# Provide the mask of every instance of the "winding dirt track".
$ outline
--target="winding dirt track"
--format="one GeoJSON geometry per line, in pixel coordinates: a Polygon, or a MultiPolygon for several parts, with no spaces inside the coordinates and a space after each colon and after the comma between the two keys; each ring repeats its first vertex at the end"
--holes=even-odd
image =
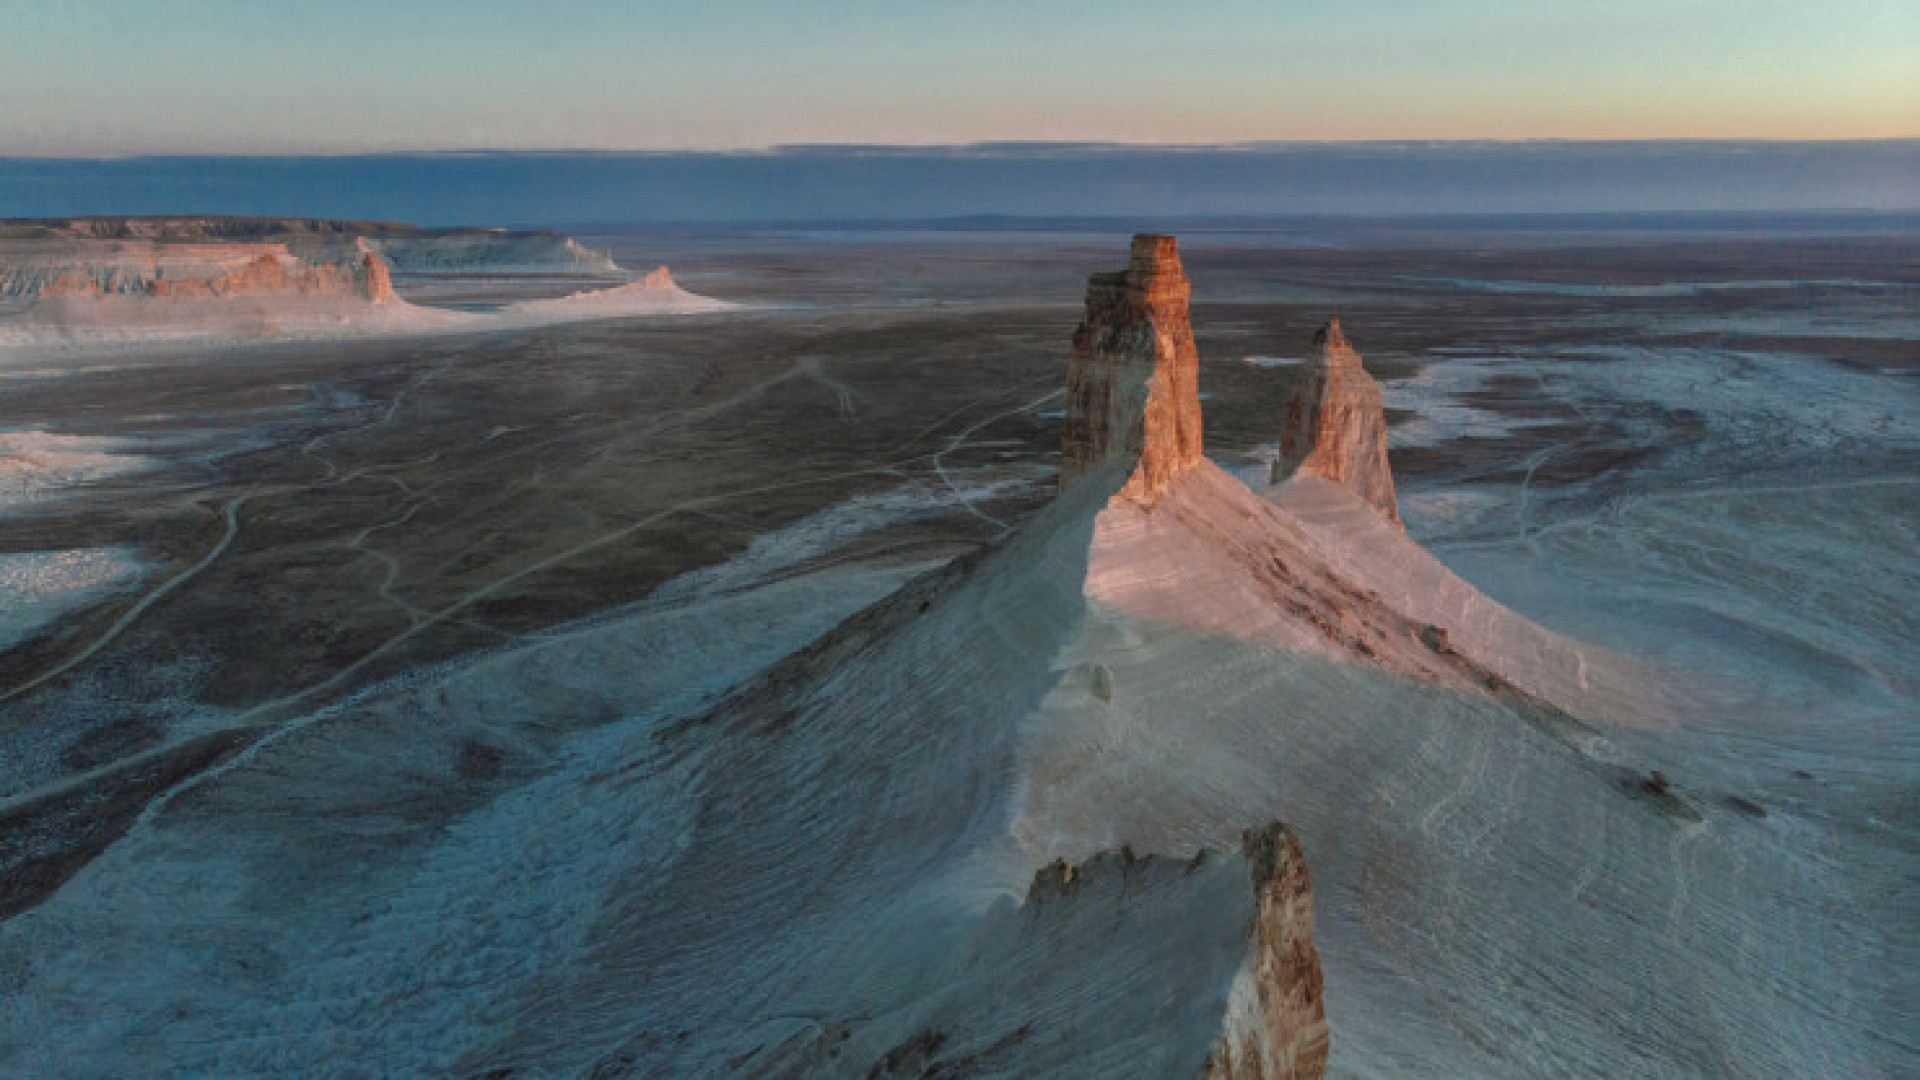
{"type": "MultiPolygon", "coordinates": [[[[660,509],[500,575],[438,610],[425,611],[391,594],[401,568],[392,557],[363,546],[370,534],[401,523],[423,504],[416,501],[403,515],[359,531],[346,547],[384,562],[388,571],[378,593],[407,612],[410,625],[323,680],[228,716],[217,726],[194,726],[159,745],[0,801],[0,814],[9,812],[46,798],[69,793],[111,774],[164,756],[188,743],[215,734],[265,732],[245,750],[157,795],[143,810],[136,824],[152,821],[178,795],[242,765],[264,747],[326,715],[324,710],[288,716],[301,706],[345,686],[366,669],[432,628],[449,622],[512,585],[684,513],[708,510],[735,500],[865,476],[896,475],[915,465],[932,465],[963,509],[1003,529],[1007,525],[981,512],[950,480],[942,459],[960,450],[974,435],[998,421],[1030,411],[1060,395],[1058,390],[991,414],[969,425],[937,451],[924,450],[856,469],[700,495],[660,509]]],[[[220,542],[196,563],[146,596],[100,637],[61,664],[0,697],[0,701],[23,694],[77,668],[106,647],[157,602],[214,563],[230,547],[240,528],[240,509],[251,499],[342,485],[399,466],[373,465],[345,472],[315,449],[318,437],[301,450],[328,467],[328,476],[315,484],[262,486],[233,497],[225,506],[227,529],[220,542]]],[[[725,400],[688,411],[648,429],[649,435],[748,401],[775,385],[796,378],[821,376],[802,362],[725,400]]],[[[919,443],[969,407],[1008,396],[1004,392],[979,398],[931,424],[919,443]]],[[[398,404],[397,397],[379,419],[340,435],[393,422],[398,404]]]]}

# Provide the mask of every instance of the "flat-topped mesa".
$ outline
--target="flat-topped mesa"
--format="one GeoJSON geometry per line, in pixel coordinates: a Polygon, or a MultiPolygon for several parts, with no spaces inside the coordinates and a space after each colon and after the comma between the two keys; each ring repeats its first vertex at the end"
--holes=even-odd
{"type": "Polygon", "coordinates": [[[1365,370],[1358,352],[1348,343],[1335,316],[1314,337],[1315,356],[1286,407],[1280,441],[1280,453],[1270,477],[1276,484],[1297,473],[1317,476],[1344,487],[1381,512],[1389,520],[1400,525],[1396,494],[1387,456],[1387,429],[1380,387],[1365,370]]]}
{"type": "Polygon", "coordinates": [[[1189,289],[1172,236],[1140,235],[1134,238],[1126,271],[1091,275],[1087,291],[1085,316],[1074,336],[1069,370],[1060,480],[1062,488],[1111,457],[1125,456],[1135,462],[1130,478],[1113,498],[1153,501],[1178,473],[1202,460],[1202,425],[1197,385],[1198,359],[1189,320],[1189,289]]]}

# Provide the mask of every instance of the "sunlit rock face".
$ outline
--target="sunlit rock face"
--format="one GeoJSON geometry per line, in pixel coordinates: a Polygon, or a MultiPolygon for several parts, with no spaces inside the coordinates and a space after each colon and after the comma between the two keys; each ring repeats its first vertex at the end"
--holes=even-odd
{"type": "Polygon", "coordinates": [[[1276,483],[1295,475],[1319,476],[1349,490],[1396,524],[1400,521],[1393,479],[1388,465],[1386,424],[1380,387],[1364,368],[1359,353],[1347,342],[1337,318],[1330,319],[1315,336],[1313,358],[1286,409],[1280,441],[1280,454],[1272,478],[1276,483]]]}
{"type": "Polygon", "coordinates": [[[1116,498],[1151,502],[1166,489],[1174,476],[1202,460],[1202,432],[1197,383],[1198,359],[1189,320],[1190,285],[1181,266],[1174,237],[1141,234],[1133,239],[1129,265],[1123,272],[1092,275],[1088,285],[1085,317],[1074,335],[1068,381],[1060,483],[1065,486],[1105,459],[1123,455],[1138,462],[1116,498]]]}
{"type": "Polygon", "coordinates": [[[361,282],[367,299],[377,303],[393,303],[399,301],[393,288],[390,270],[385,260],[376,251],[365,249],[364,244],[361,265],[361,282]]]}
{"type": "Polygon", "coordinates": [[[379,254],[362,244],[356,252],[343,252],[334,257],[307,258],[293,252],[284,243],[262,242],[158,244],[144,241],[72,241],[51,252],[10,251],[0,259],[0,294],[22,299],[98,298],[109,296],[148,297],[163,300],[205,300],[250,297],[326,297],[384,302],[394,299],[389,269],[379,254]]]}
{"type": "Polygon", "coordinates": [[[1500,606],[1451,573],[1402,530],[1387,455],[1384,409],[1380,391],[1333,319],[1316,337],[1316,360],[1286,408],[1279,481],[1260,496],[1203,456],[1195,347],[1188,319],[1188,287],[1171,237],[1139,236],[1127,271],[1090,278],[1086,315],[1074,336],[1062,454],[1062,488],[1099,466],[1102,475],[1127,477],[1095,520],[1084,587],[1087,598],[1129,617],[1367,666],[1474,696],[1521,692],[1568,714],[1623,722],[1645,720],[1651,709],[1646,692],[1622,693],[1621,686],[1648,681],[1615,656],[1559,636],[1500,606]]]}

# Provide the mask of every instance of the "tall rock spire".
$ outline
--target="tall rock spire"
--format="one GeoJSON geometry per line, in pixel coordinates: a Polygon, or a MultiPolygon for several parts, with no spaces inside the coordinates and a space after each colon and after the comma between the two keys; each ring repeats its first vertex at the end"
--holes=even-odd
{"type": "Polygon", "coordinates": [[[1381,391],[1342,332],[1337,316],[1323,325],[1314,338],[1315,356],[1285,409],[1279,456],[1271,477],[1276,483],[1297,473],[1318,476],[1340,485],[1370,504],[1395,524],[1400,524],[1394,485],[1387,457],[1387,432],[1381,391]]]}
{"type": "Polygon", "coordinates": [[[1074,337],[1069,371],[1061,470],[1062,487],[1109,458],[1123,455],[1136,461],[1131,476],[1114,498],[1153,501],[1179,472],[1202,460],[1202,428],[1197,385],[1198,359],[1189,322],[1189,284],[1180,265],[1175,238],[1142,234],[1133,239],[1129,265],[1123,272],[1094,274],[1088,281],[1085,316],[1074,337]]]}
{"type": "Polygon", "coordinates": [[[378,253],[370,249],[364,249],[361,258],[361,276],[367,299],[375,303],[394,303],[398,299],[393,288],[389,266],[378,253]]]}

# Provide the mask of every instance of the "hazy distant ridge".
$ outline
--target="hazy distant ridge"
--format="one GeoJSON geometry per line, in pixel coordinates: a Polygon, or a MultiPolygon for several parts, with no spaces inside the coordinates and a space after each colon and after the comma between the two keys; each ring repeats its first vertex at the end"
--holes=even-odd
{"type": "Polygon", "coordinates": [[[1063,216],[1487,213],[1600,213],[1809,211],[1920,211],[1920,140],[1783,143],[1700,141],[1632,142],[1267,143],[1220,146],[1126,146],[1095,144],[991,144],[937,147],[792,147],[742,152],[484,152],[311,157],[154,157],[101,160],[0,158],[0,218],[101,214],[242,214],[406,220],[424,223],[646,223],[785,220],[904,219],[977,215],[1063,216]]]}

